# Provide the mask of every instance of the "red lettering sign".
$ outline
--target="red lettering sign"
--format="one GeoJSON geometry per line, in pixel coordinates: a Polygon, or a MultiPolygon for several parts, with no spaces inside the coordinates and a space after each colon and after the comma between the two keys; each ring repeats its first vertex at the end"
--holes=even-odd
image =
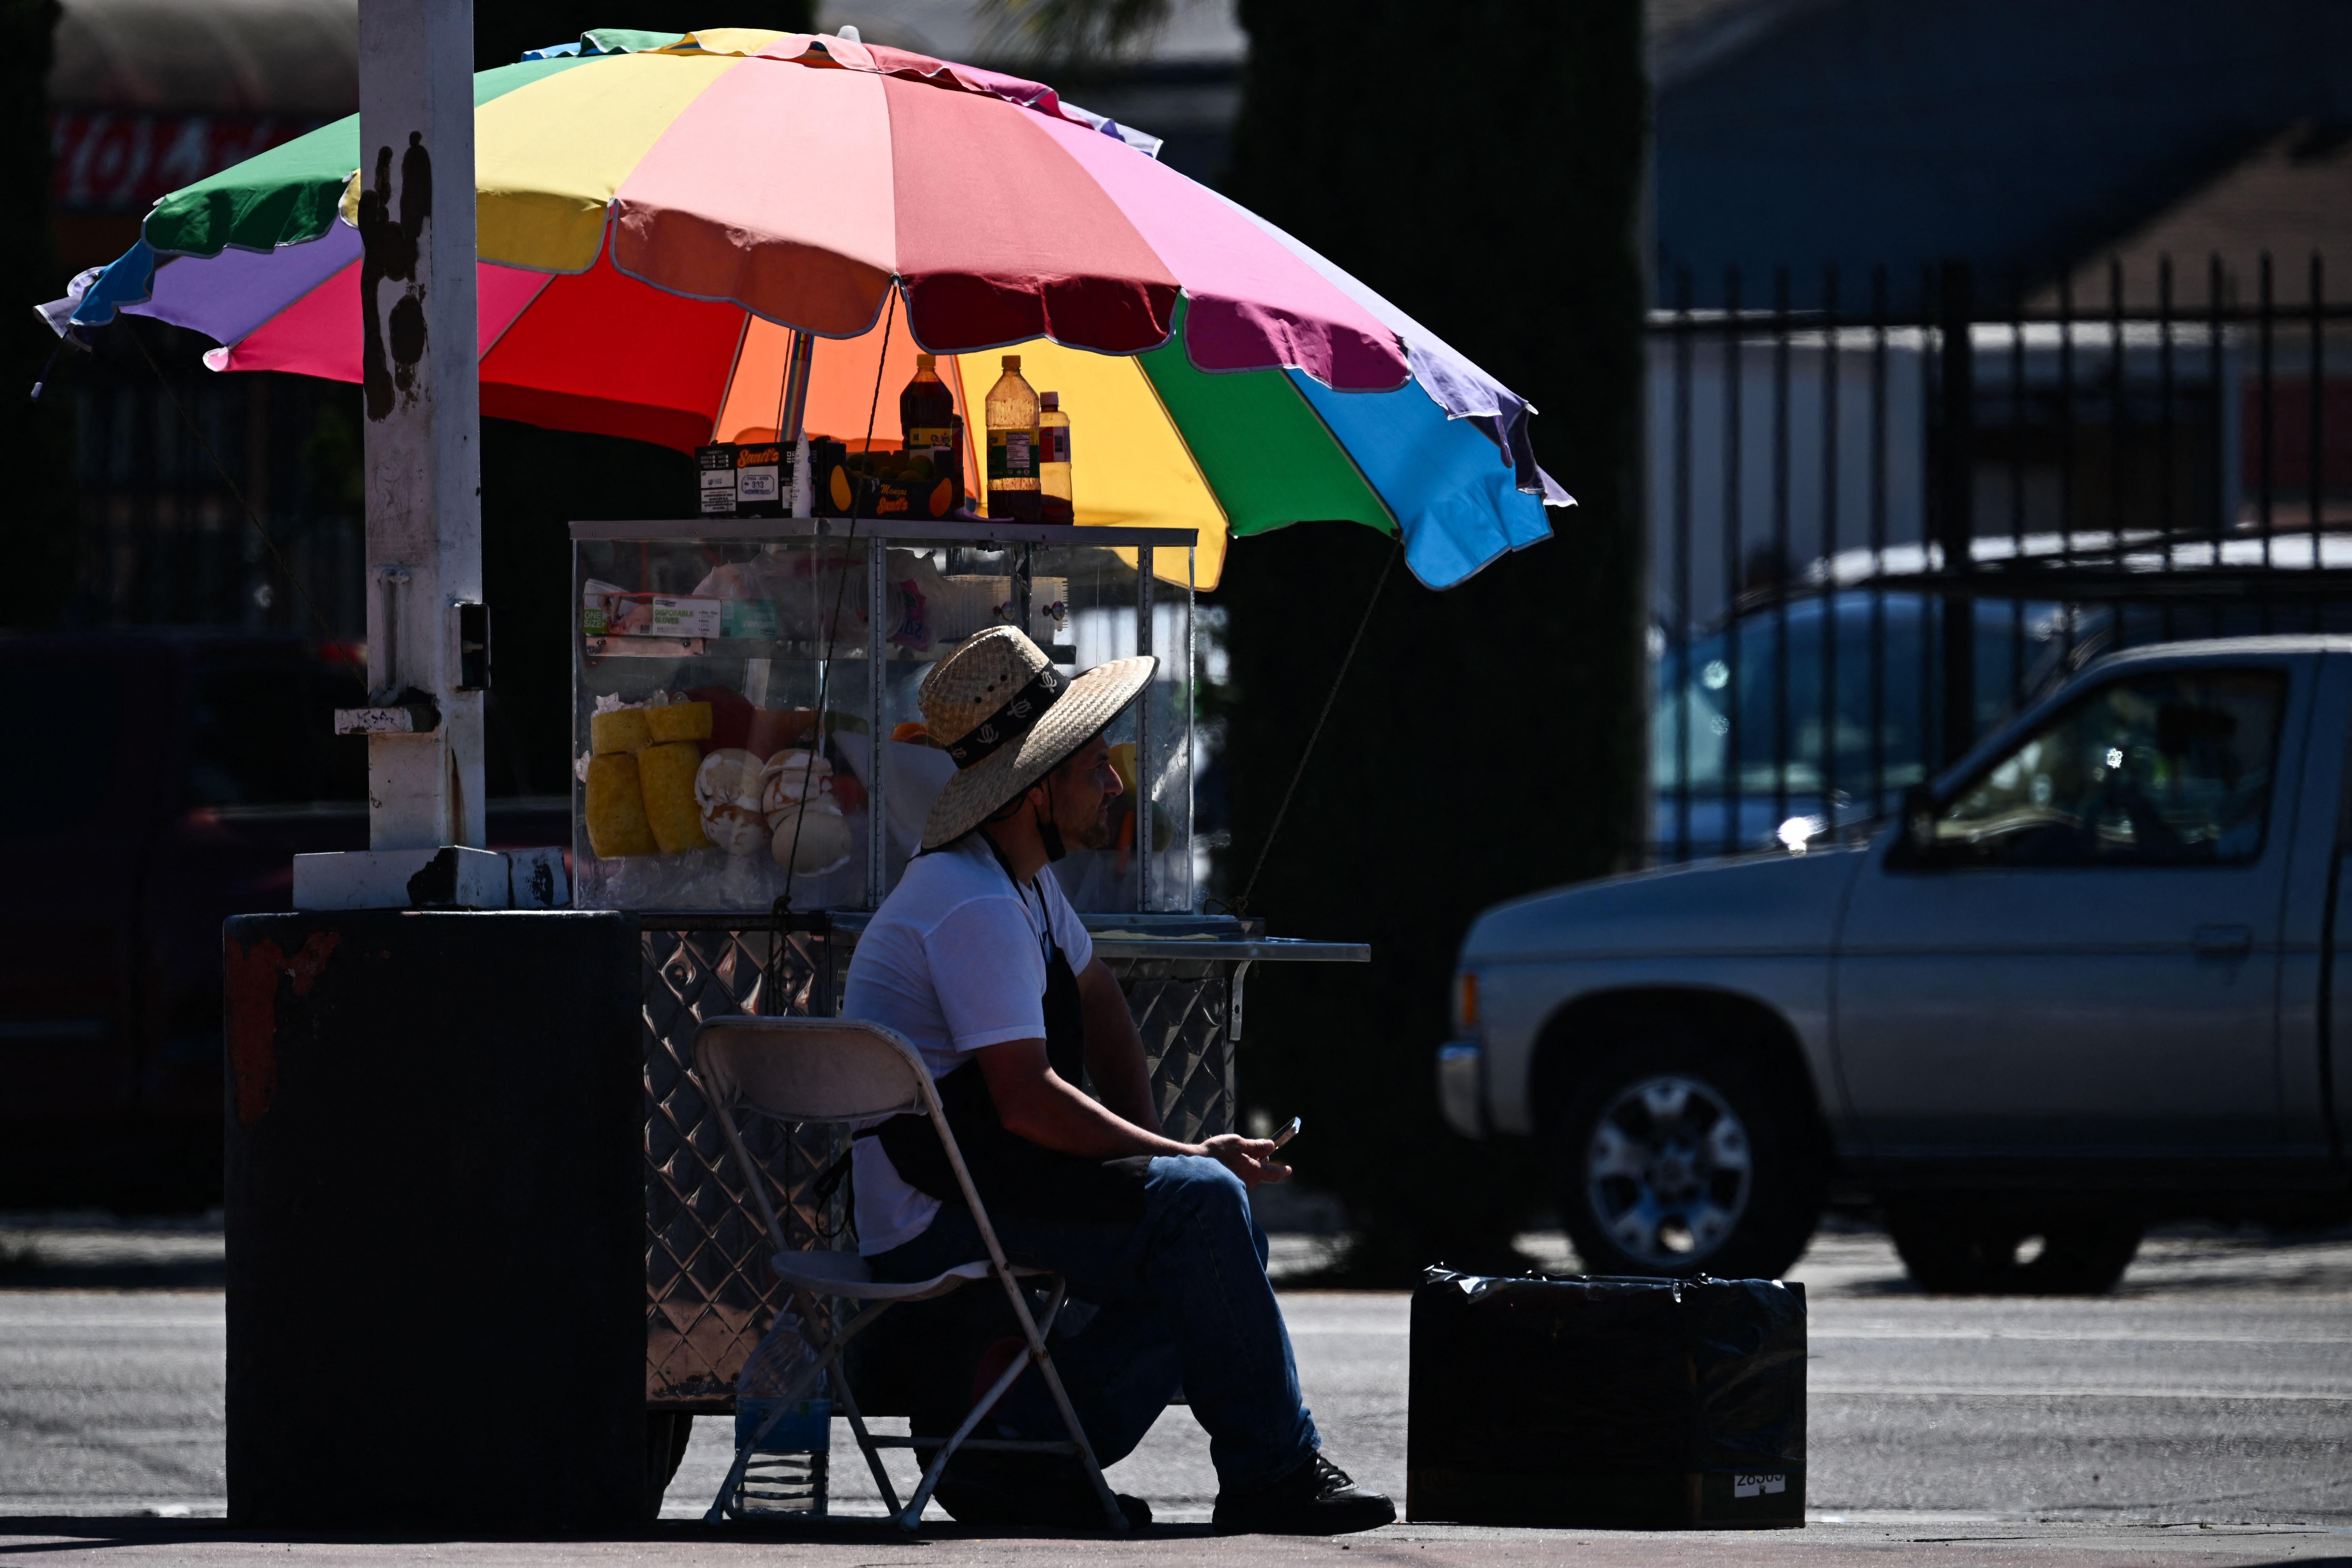
{"type": "Polygon", "coordinates": [[[50,115],[53,160],[52,204],[60,213],[143,214],[161,197],[308,131],[324,121],[312,119],[257,114],[169,114],[62,109],[50,115]]]}

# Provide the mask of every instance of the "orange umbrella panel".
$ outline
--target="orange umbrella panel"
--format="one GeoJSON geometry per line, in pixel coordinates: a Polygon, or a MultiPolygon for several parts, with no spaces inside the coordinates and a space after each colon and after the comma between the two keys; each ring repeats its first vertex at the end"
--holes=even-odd
{"type": "MultiPolygon", "coordinates": [[[[819,339],[814,344],[803,429],[810,437],[840,441],[849,451],[898,450],[902,444],[897,397],[916,373],[918,348],[900,321],[888,329],[849,339],[819,339]]],[[[710,434],[713,441],[740,443],[777,439],[783,411],[785,370],[790,351],[792,330],[757,317],[747,317],[710,434]]],[[[939,356],[938,372],[955,395],[957,412],[965,421],[964,487],[967,495],[981,495],[976,460],[978,419],[967,403],[955,356],[939,356]]]]}

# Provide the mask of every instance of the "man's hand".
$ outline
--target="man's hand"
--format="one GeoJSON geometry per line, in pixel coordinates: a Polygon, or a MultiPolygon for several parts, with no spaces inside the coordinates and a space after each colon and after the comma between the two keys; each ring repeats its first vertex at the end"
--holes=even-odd
{"type": "Polygon", "coordinates": [[[1202,1154],[1222,1162],[1250,1187],[1286,1180],[1292,1173],[1290,1167],[1276,1161],[1276,1146],[1269,1140],[1249,1138],[1231,1134],[1218,1135],[1204,1141],[1200,1147],[1202,1154]]]}

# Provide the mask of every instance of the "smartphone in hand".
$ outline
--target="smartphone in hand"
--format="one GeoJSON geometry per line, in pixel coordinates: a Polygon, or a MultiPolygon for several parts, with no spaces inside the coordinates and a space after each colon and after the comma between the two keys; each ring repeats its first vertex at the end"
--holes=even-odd
{"type": "Polygon", "coordinates": [[[1281,1148],[1301,1130],[1302,1119],[1295,1115],[1280,1129],[1275,1134],[1271,1141],[1277,1150],[1281,1148]]]}

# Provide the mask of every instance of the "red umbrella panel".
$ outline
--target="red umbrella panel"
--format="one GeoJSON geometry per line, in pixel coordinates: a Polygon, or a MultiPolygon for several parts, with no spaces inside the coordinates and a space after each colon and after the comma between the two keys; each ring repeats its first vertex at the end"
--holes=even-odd
{"type": "MultiPolygon", "coordinates": [[[[684,298],[628,277],[603,258],[579,275],[552,275],[483,263],[478,272],[482,413],[545,426],[628,437],[687,450],[707,442],[774,439],[779,428],[791,330],[722,303],[684,298]]],[[[917,345],[900,319],[856,338],[824,341],[814,358],[804,429],[862,450],[871,423],[875,444],[897,444],[896,392],[914,375],[917,345]]],[[[361,364],[360,264],[355,259],[245,338],[206,356],[214,369],[283,371],[357,382],[361,364]]],[[[950,355],[940,367],[970,428],[974,415],[962,406],[963,384],[950,355]]],[[[978,488],[968,444],[967,486],[978,488]]]]}

